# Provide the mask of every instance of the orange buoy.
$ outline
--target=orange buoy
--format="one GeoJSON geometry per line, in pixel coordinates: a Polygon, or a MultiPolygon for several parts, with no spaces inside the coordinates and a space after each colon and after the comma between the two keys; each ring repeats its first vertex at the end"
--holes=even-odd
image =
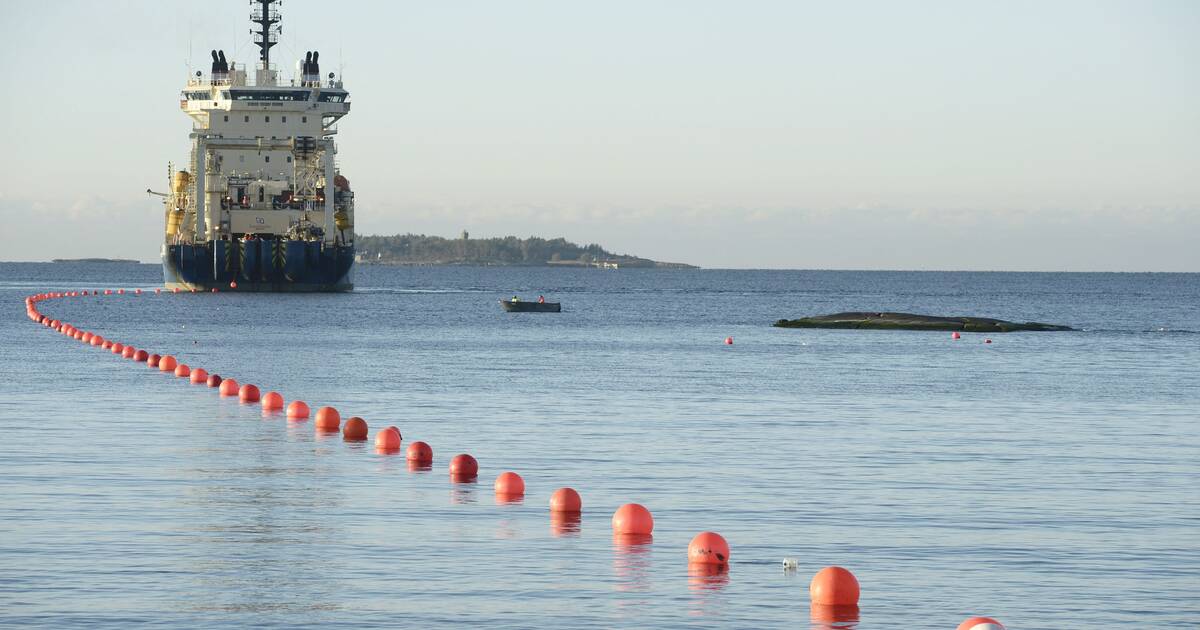
{"type": "Polygon", "coordinates": [[[219,386],[219,394],[224,397],[232,397],[238,395],[240,387],[238,382],[234,379],[230,378],[222,379],[222,380],[219,386]]]}
{"type": "Polygon", "coordinates": [[[161,288],[156,288],[155,291],[156,294],[160,294],[161,292],[161,288]]]}
{"type": "Polygon", "coordinates": [[[141,295],[142,293],[142,289],[139,288],[134,290],[135,295],[141,295]]]}
{"type": "Polygon", "coordinates": [[[420,464],[427,464],[432,462],[433,456],[432,449],[426,442],[420,441],[414,441],[407,447],[406,454],[406,460],[420,464]]]}
{"type": "Polygon", "coordinates": [[[402,442],[401,438],[398,432],[391,427],[387,427],[377,432],[374,443],[377,450],[381,452],[392,453],[399,452],[402,442]]]}
{"type": "Polygon", "coordinates": [[[124,351],[125,347],[122,343],[114,342],[110,348],[112,353],[120,355],[124,351]]]}
{"type": "Polygon", "coordinates": [[[159,363],[161,360],[161,355],[157,354],[150,354],[147,359],[147,363],[148,367],[153,368],[157,368],[159,363]]]}
{"type": "Polygon", "coordinates": [[[137,349],[132,346],[125,346],[122,350],[121,356],[126,359],[130,359],[134,358],[137,349]]]}
{"type": "MultiPolygon", "coordinates": [[[[348,442],[366,442],[367,436],[367,421],[355,415],[353,415],[346,419],[346,426],[342,426],[342,438],[348,442]]],[[[332,409],[332,407],[323,407],[323,409],[332,409]]]]}
{"type": "Polygon", "coordinates": [[[229,285],[231,289],[236,289],[237,287],[238,286],[236,281],[231,281],[229,285]]]}
{"type": "Polygon", "coordinates": [[[178,364],[176,359],[170,354],[159,359],[159,370],[165,372],[173,372],[178,364]]]}
{"type": "Polygon", "coordinates": [[[114,344],[113,343],[112,341],[105,339],[101,345],[101,348],[106,350],[110,350],[114,344]]]}
{"type": "Polygon", "coordinates": [[[689,564],[700,564],[723,565],[728,563],[730,556],[729,544],[720,534],[709,531],[698,533],[691,541],[688,547],[688,558],[689,564]]]}
{"type": "Polygon", "coordinates": [[[992,340],[993,339],[987,338],[984,342],[985,344],[989,344],[993,343],[992,340]]]}
{"type": "Polygon", "coordinates": [[[206,370],[202,368],[196,368],[191,370],[190,381],[193,384],[206,384],[209,376],[206,370]]]}
{"type": "Polygon", "coordinates": [[[653,519],[649,510],[640,504],[630,503],[618,508],[612,518],[612,527],[615,534],[628,535],[651,535],[653,528],[653,519]]]}
{"type": "Polygon", "coordinates": [[[310,411],[308,405],[302,401],[297,400],[290,403],[287,408],[286,415],[289,419],[308,419],[310,411]]]}
{"type": "Polygon", "coordinates": [[[857,606],[860,595],[860,589],[858,581],[852,573],[846,569],[836,566],[830,566],[822,569],[813,577],[810,583],[810,598],[813,604],[832,606],[857,606]]]}
{"type": "Polygon", "coordinates": [[[494,483],[494,490],[496,495],[515,496],[519,496],[524,494],[525,490],[525,485],[521,476],[515,472],[505,471],[498,476],[494,483]]]}
{"type": "Polygon", "coordinates": [[[177,365],[174,371],[174,375],[177,377],[190,377],[190,367],[186,364],[181,363],[177,365]]]}
{"type": "Polygon", "coordinates": [[[964,621],[958,626],[957,630],[1006,630],[1001,622],[989,617],[973,617],[964,621]]]}
{"type": "Polygon", "coordinates": [[[284,401],[282,396],[278,392],[270,391],[261,397],[261,405],[264,411],[273,411],[282,409],[284,401]]]}
{"type": "Polygon", "coordinates": [[[258,387],[252,384],[243,384],[238,391],[239,400],[244,403],[254,403],[259,401],[260,397],[260,392],[258,387]]]}
{"type": "Polygon", "coordinates": [[[84,332],[79,338],[86,343],[90,343],[94,337],[93,333],[89,332],[84,332]]]}
{"type": "Polygon", "coordinates": [[[144,350],[139,349],[134,352],[132,357],[135,362],[147,362],[150,356],[148,352],[144,350]]]}
{"type": "Polygon", "coordinates": [[[208,376],[206,383],[208,387],[213,388],[219,388],[223,381],[222,377],[217,374],[212,374],[208,376]]]}
{"type": "Polygon", "coordinates": [[[100,335],[96,335],[91,338],[90,345],[95,346],[101,346],[105,340],[100,335]]]}
{"type": "Polygon", "coordinates": [[[474,479],[478,473],[478,463],[476,459],[468,454],[457,454],[451,460],[449,466],[449,471],[452,477],[464,480],[474,479]]]}
{"type": "Polygon", "coordinates": [[[550,512],[580,512],[582,505],[581,498],[578,492],[572,488],[568,487],[565,487],[555,490],[550,499],[550,512]]]}
{"type": "Polygon", "coordinates": [[[724,339],[724,343],[727,345],[733,345],[733,340],[732,336],[728,336],[724,339]]]}
{"type": "Polygon", "coordinates": [[[318,409],[315,416],[315,425],[317,429],[323,429],[332,431],[336,431],[341,423],[340,413],[334,408],[330,406],[323,406],[318,409]]]}
{"type": "Polygon", "coordinates": [[[951,337],[954,340],[959,340],[961,337],[960,333],[956,331],[953,331],[951,337]]]}

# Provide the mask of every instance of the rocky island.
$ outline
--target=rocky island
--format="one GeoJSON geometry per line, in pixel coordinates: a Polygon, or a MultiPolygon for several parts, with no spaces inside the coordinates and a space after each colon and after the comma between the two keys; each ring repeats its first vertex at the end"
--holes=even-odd
{"type": "Polygon", "coordinates": [[[772,326],[787,328],[865,329],[878,330],[913,330],[994,333],[1025,331],[1072,331],[1076,329],[1066,326],[1033,322],[1020,323],[990,318],[970,317],[949,317],[899,313],[875,312],[844,312],[834,314],[792,319],[779,319],[772,326]]]}

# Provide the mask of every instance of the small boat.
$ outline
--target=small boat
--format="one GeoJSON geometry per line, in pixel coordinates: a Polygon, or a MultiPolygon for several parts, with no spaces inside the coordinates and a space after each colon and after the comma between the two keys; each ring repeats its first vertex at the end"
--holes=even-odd
{"type": "Polygon", "coordinates": [[[499,300],[500,304],[504,311],[509,312],[561,312],[561,304],[556,302],[517,301],[507,300],[499,300]]]}

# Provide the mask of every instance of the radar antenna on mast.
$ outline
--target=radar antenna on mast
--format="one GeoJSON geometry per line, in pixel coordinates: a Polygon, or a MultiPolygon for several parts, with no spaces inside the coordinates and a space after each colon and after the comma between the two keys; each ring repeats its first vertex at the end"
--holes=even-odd
{"type": "Polygon", "coordinates": [[[251,20],[259,28],[250,30],[255,39],[254,43],[261,49],[260,58],[264,69],[269,68],[270,48],[277,44],[282,30],[280,14],[274,5],[281,0],[249,0],[252,7],[251,20]]]}

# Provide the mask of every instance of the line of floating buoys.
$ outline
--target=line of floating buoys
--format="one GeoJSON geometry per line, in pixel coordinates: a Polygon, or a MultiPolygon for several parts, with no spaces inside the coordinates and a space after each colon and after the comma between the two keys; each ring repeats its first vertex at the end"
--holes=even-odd
{"type": "Polygon", "coordinates": [[[227,378],[221,380],[218,390],[219,394],[224,397],[233,397],[238,395],[240,387],[239,383],[234,378],[227,378]]]}
{"type": "Polygon", "coordinates": [[[258,387],[252,384],[243,384],[238,391],[239,400],[244,403],[255,403],[260,401],[260,392],[258,387]]]}
{"type": "Polygon", "coordinates": [[[367,438],[367,421],[354,415],[346,419],[346,426],[342,426],[342,438],[348,442],[366,442],[367,438]]]}
{"type": "Polygon", "coordinates": [[[564,487],[555,490],[550,499],[550,512],[557,512],[576,513],[581,512],[582,506],[581,498],[578,492],[572,488],[568,487],[564,487]]]}
{"type": "Polygon", "coordinates": [[[525,484],[523,479],[519,474],[509,471],[504,471],[496,479],[494,483],[494,491],[496,495],[513,498],[523,496],[525,492],[525,484]]]}
{"type": "Polygon", "coordinates": [[[389,426],[377,432],[375,437],[374,444],[377,451],[387,454],[399,453],[402,443],[402,439],[398,431],[389,426]]]}
{"type": "Polygon", "coordinates": [[[730,550],[727,541],[720,534],[709,531],[698,533],[690,542],[688,548],[688,560],[690,564],[728,565],[730,556],[730,550]]]}
{"type": "Polygon", "coordinates": [[[419,465],[427,465],[432,463],[433,459],[433,454],[431,446],[423,441],[414,441],[407,447],[406,454],[406,459],[419,465]]]}
{"type": "Polygon", "coordinates": [[[860,598],[860,589],[858,581],[850,571],[838,566],[829,566],[822,569],[812,578],[809,588],[811,603],[828,606],[857,606],[860,598]]]}
{"type": "MultiPolygon", "coordinates": [[[[36,309],[36,302],[46,299],[90,294],[82,292],[40,294],[26,298],[27,315],[32,320],[62,334],[152,367],[192,382],[218,388],[221,396],[237,396],[245,403],[261,402],[264,413],[283,408],[283,396],[273,391],[262,396],[254,384],[239,385],[236,380],[208,374],[203,368],[191,368],[170,355],[162,356],[106,339],[99,335],[45,316],[36,309]]],[[[857,621],[860,586],[854,575],[843,567],[831,566],[820,570],[810,581],[811,616],[814,621],[828,622],[857,621]]],[[[728,542],[718,532],[704,531],[693,537],[688,546],[689,567],[699,567],[703,570],[722,572],[729,563],[730,553],[728,542]]],[[[556,490],[550,498],[551,530],[556,535],[578,530],[582,502],[577,490],[565,487],[556,490]]],[[[612,525],[615,535],[650,538],[654,524],[650,511],[640,504],[630,503],[619,507],[613,515],[612,525]]],[[[494,487],[498,504],[521,500],[525,491],[524,480],[516,472],[504,471],[495,479],[494,487]]],[[[478,461],[466,453],[453,456],[449,466],[452,482],[472,481],[478,476],[478,461]]],[[[410,470],[427,470],[433,458],[432,448],[426,442],[416,441],[409,445],[406,454],[410,470]]],[[[385,453],[399,452],[403,441],[398,427],[390,426],[378,432],[374,441],[378,452],[385,453]]],[[[341,424],[340,415],[335,408],[326,406],[318,410],[315,423],[318,431],[336,432],[341,424]]],[[[366,441],[368,433],[366,421],[356,416],[348,419],[341,428],[346,441],[366,441]]],[[[959,624],[958,630],[1005,630],[1001,622],[989,617],[972,617],[959,624]]],[[[307,419],[310,412],[308,404],[297,400],[287,406],[287,416],[291,419],[307,419]]],[[[785,570],[795,570],[799,563],[788,557],[784,562],[785,570]]],[[[954,331],[951,339],[961,339],[960,332],[954,331]]],[[[730,336],[723,341],[731,346],[734,339],[730,336]]],[[[113,290],[105,290],[104,295],[111,295],[113,290]]],[[[229,285],[236,290],[236,281],[229,285]]]]}
{"type": "Polygon", "coordinates": [[[1006,630],[1002,623],[990,617],[972,617],[962,622],[957,628],[957,630],[1006,630]]]}
{"type": "Polygon", "coordinates": [[[270,391],[261,397],[261,405],[264,411],[265,412],[276,411],[282,409],[284,401],[282,395],[274,391],[270,391]]]}
{"type": "Polygon", "coordinates": [[[302,401],[295,400],[288,405],[286,413],[287,418],[296,420],[307,419],[309,416],[310,411],[308,405],[302,401]]]}
{"type": "Polygon", "coordinates": [[[641,504],[631,503],[620,506],[612,516],[612,527],[615,534],[622,535],[641,535],[646,536],[652,534],[654,521],[650,511],[641,504]]]}
{"type": "Polygon", "coordinates": [[[318,409],[315,415],[314,422],[315,428],[320,431],[336,432],[339,428],[341,423],[340,415],[336,408],[329,406],[323,406],[318,409]]]}
{"type": "Polygon", "coordinates": [[[458,482],[463,482],[470,481],[476,478],[478,473],[478,462],[474,457],[468,454],[458,454],[453,457],[449,464],[449,472],[453,481],[458,482]]]}

